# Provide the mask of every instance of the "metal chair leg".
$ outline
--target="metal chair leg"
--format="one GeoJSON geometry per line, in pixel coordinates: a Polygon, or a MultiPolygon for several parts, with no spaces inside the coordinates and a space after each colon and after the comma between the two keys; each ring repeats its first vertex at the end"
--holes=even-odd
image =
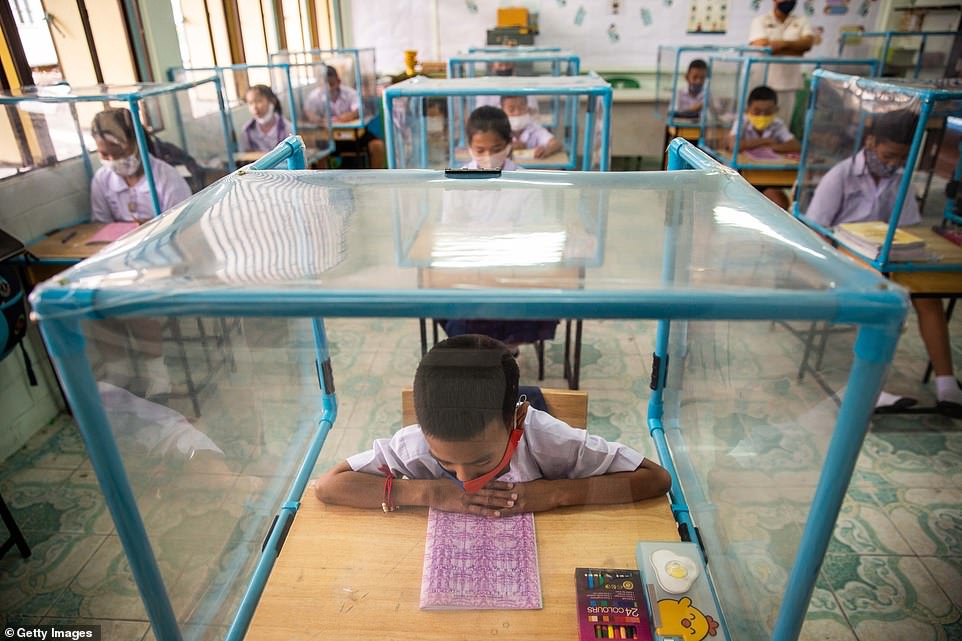
{"type": "Polygon", "coordinates": [[[583,322],[579,318],[576,322],[575,336],[574,357],[572,377],[569,381],[569,389],[575,390],[579,389],[580,381],[581,352],[582,342],[582,326],[583,322]]]}
{"type": "Polygon", "coordinates": [[[22,533],[9,510],[1,495],[0,496],[0,517],[10,534],[10,536],[0,547],[0,559],[14,546],[16,546],[22,558],[27,558],[31,556],[31,551],[22,533]]]}

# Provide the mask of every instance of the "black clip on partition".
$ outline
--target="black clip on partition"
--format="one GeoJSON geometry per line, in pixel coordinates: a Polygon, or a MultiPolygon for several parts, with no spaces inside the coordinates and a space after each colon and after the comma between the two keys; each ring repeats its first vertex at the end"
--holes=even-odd
{"type": "Polygon", "coordinates": [[[501,169],[489,169],[449,168],[445,170],[445,176],[451,178],[496,178],[501,176],[501,169]]]}

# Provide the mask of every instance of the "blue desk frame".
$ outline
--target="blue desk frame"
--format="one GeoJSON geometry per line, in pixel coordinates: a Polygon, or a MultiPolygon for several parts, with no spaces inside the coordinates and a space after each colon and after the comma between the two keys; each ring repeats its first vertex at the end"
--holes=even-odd
{"type": "MultiPolygon", "coordinates": [[[[390,291],[357,293],[318,289],[279,297],[269,290],[250,292],[192,289],[177,292],[145,291],[147,298],[131,297],[129,292],[78,288],[76,284],[49,283],[36,290],[31,300],[84,439],[158,641],[180,641],[182,637],[104,409],[100,404],[96,383],[85,352],[81,320],[102,316],[101,309],[116,317],[205,315],[216,316],[271,316],[311,318],[322,409],[314,435],[269,532],[249,586],[226,636],[229,641],[242,639],[319,454],[338,414],[323,316],[370,316],[455,315],[481,301],[490,314],[529,318],[564,316],[584,318],[651,318],[659,321],[655,353],[661,364],[667,361],[670,323],[691,318],[723,320],[821,320],[859,325],[848,384],[772,636],[775,641],[794,640],[800,631],[814,586],[888,364],[893,356],[908,304],[902,290],[888,287],[873,273],[841,264],[826,266],[826,276],[837,279],[839,290],[818,291],[762,290],[752,297],[702,289],[628,290],[585,292],[575,298],[556,291],[416,290],[416,294],[390,291]]],[[[676,406],[665,416],[667,367],[657,366],[648,409],[648,426],[663,465],[672,473],[671,501],[676,518],[696,541],[698,537],[680,479],[691,472],[686,452],[669,450],[666,430],[678,437],[676,406]]],[[[669,145],[669,171],[696,169],[731,172],[688,143],[678,138],[669,145]]],[[[685,251],[688,244],[681,238],[683,206],[677,199],[667,215],[662,279],[672,281],[676,250],[685,251]]],[[[285,161],[292,167],[303,166],[303,144],[293,136],[255,164],[254,171],[285,161]]],[[[186,206],[200,210],[217,199],[216,189],[207,189],[186,206]]],[[[797,233],[793,221],[772,219],[779,232],[797,233]]]]}
{"type": "MultiPolygon", "coordinates": [[[[936,104],[943,101],[962,101],[962,88],[955,90],[936,89],[929,87],[890,83],[882,79],[866,79],[821,69],[814,73],[812,92],[813,100],[820,80],[854,82],[860,87],[881,92],[914,96],[920,100],[921,108],[919,119],[906,162],[906,167],[916,168],[924,137],[927,122],[936,104]]],[[[807,225],[850,251],[883,273],[896,272],[941,271],[953,272],[962,271],[962,264],[942,263],[892,262],[888,260],[892,241],[898,226],[903,204],[909,195],[914,170],[903,172],[893,212],[889,216],[889,228],[878,258],[869,257],[837,238],[832,230],[806,218],[799,209],[797,199],[793,204],[793,215],[807,225]]],[[[801,156],[798,168],[798,185],[805,182],[806,163],[809,148],[813,111],[810,107],[806,119],[806,131],[803,138],[801,156]]],[[[954,202],[947,201],[944,212],[944,218],[962,224],[962,219],[954,209],[954,202]]],[[[854,146],[853,153],[862,148],[861,140],[865,129],[860,125],[854,146]]],[[[954,174],[957,181],[962,174],[962,158],[957,163],[954,174]]]]}

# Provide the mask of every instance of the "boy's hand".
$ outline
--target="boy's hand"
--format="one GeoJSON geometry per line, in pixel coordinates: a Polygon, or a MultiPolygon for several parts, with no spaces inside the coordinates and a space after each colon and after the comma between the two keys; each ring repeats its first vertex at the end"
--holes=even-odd
{"type": "Polygon", "coordinates": [[[514,484],[492,481],[481,490],[475,493],[468,493],[449,480],[437,480],[432,482],[430,506],[444,511],[459,512],[495,517],[501,516],[505,510],[515,507],[514,492],[509,489],[514,484]]]}
{"type": "Polygon", "coordinates": [[[539,146],[534,149],[533,154],[534,158],[543,158],[546,154],[546,150],[544,146],[539,146]]]}

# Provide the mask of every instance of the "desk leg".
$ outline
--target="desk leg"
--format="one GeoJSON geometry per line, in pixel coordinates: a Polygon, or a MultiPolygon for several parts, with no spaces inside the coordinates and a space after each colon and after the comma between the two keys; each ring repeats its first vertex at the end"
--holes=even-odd
{"type": "Polygon", "coordinates": [[[421,354],[422,358],[426,355],[427,349],[426,319],[422,317],[423,318],[419,318],[419,330],[421,346],[421,354]]]}
{"type": "Polygon", "coordinates": [[[581,350],[582,344],[582,319],[576,320],[574,355],[574,361],[572,369],[572,376],[569,382],[569,389],[575,390],[579,390],[580,380],[581,350]]]}
{"type": "Polygon", "coordinates": [[[22,533],[9,510],[1,495],[0,496],[0,518],[6,527],[11,537],[0,546],[0,559],[4,556],[9,549],[15,545],[23,558],[27,558],[31,556],[31,551],[22,533]]]}

